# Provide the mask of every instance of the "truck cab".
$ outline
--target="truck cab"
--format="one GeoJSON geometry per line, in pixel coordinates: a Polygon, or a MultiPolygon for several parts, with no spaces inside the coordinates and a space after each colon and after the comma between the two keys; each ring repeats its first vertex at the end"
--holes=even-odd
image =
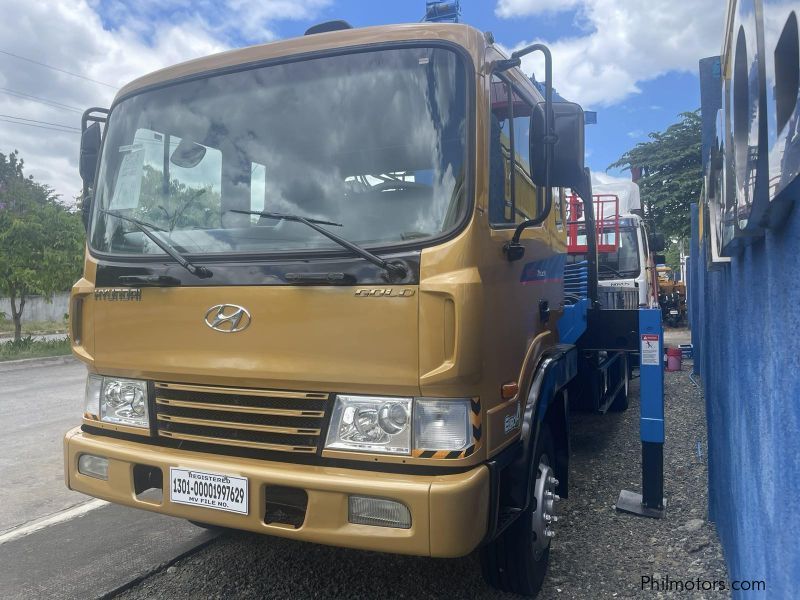
{"type": "Polygon", "coordinates": [[[614,252],[598,252],[598,281],[600,302],[607,308],[626,308],[651,307],[654,301],[653,266],[648,244],[648,233],[643,219],[637,214],[627,214],[619,218],[619,236],[618,246],[614,252]]]}
{"type": "MultiPolygon", "coordinates": [[[[593,202],[596,209],[598,299],[604,309],[633,309],[641,307],[658,307],[658,280],[654,270],[655,264],[652,253],[663,250],[663,237],[649,233],[642,215],[638,184],[631,182],[619,182],[610,184],[600,184],[593,187],[593,202]]],[[[580,202],[577,198],[570,198],[568,217],[570,232],[568,243],[569,263],[585,261],[587,257],[586,230],[580,202]]]]}
{"type": "Polygon", "coordinates": [[[113,502],[207,524],[332,545],[435,557],[460,557],[480,546],[486,577],[493,586],[532,596],[542,584],[554,529],[554,503],[568,490],[567,385],[576,370],[575,348],[560,341],[557,324],[564,308],[563,271],[566,255],[566,228],[561,210],[564,188],[588,187],[583,162],[583,113],[577,105],[551,106],[548,50],[538,45],[520,52],[543,51],[549,73],[545,98],[519,68],[519,52],[509,58],[496,47],[490,34],[458,24],[413,24],[356,29],[337,21],[296,38],[213,55],[152,73],[123,87],[108,110],[90,109],[84,116],[81,157],[87,237],[84,273],[71,292],[72,352],[88,366],[84,418],[64,437],[65,475],[69,488],[113,502]]]}

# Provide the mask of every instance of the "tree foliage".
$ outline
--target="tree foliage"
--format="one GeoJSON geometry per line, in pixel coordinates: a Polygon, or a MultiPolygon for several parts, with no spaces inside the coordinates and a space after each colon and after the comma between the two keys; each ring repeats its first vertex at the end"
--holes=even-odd
{"type": "Polygon", "coordinates": [[[0,295],[10,297],[15,330],[15,339],[20,339],[22,316],[26,300],[29,296],[38,295],[50,298],[56,292],[68,290],[72,283],[80,276],[84,234],[79,214],[72,214],[59,200],[51,189],[24,175],[24,164],[15,151],[7,156],[0,152],[0,295]]]}
{"type": "Polygon", "coordinates": [[[651,229],[659,232],[672,239],[687,239],[690,234],[690,203],[696,201],[702,190],[701,137],[701,122],[699,112],[682,112],[680,121],[670,126],[664,132],[653,132],[649,134],[651,141],[638,144],[609,167],[626,169],[641,168],[642,176],[639,183],[645,216],[651,229]]]}
{"type": "Polygon", "coordinates": [[[182,229],[196,227],[202,228],[221,227],[220,214],[220,193],[213,191],[212,186],[191,187],[174,177],[169,180],[165,191],[163,172],[148,165],[144,165],[138,208],[140,218],[169,229],[177,228],[182,229]]]}

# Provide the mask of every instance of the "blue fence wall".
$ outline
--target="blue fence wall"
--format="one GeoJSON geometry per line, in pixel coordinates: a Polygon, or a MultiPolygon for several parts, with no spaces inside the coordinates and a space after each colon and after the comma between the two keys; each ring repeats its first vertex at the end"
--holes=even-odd
{"type": "Polygon", "coordinates": [[[707,271],[704,250],[698,243],[697,209],[693,206],[691,259],[689,277],[692,336],[695,349],[695,368],[701,378],[706,398],[709,440],[709,518],[716,523],[725,552],[731,580],[765,579],[767,586],[766,598],[799,598],[800,556],[800,357],[800,206],[795,208],[781,229],[768,232],[720,269],[707,271]]]}

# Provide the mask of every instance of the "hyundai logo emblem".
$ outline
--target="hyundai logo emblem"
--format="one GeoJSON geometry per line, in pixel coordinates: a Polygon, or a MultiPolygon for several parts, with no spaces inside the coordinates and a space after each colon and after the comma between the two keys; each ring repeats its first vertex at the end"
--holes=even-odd
{"type": "Polygon", "coordinates": [[[251,317],[248,311],[244,308],[240,306],[231,304],[219,304],[208,309],[205,315],[205,322],[207,326],[217,331],[228,333],[232,333],[241,331],[247,328],[251,321],[251,317]]]}

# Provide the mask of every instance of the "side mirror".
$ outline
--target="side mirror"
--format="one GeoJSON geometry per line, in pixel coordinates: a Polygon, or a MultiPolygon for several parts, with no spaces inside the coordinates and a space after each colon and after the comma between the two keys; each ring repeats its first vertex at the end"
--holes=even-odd
{"type": "Polygon", "coordinates": [[[101,130],[99,122],[94,122],[89,126],[84,128],[81,137],[81,141],[79,163],[79,172],[83,181],[82,202],[82,219],[84,228],[88,231],[91,208],[91,195],[88,190],[94,187],[96,173],[101,143],[101,130]]]}
{"type": "Polygon", "coordinates": [[[534,109],[530,125],[530,153],[534,182],[541,186],[547,186],[547,142],[552,141],[552,153],[549,182],[549,187],[559,187],[580,188],[585,176],[584,163],[585,149],[584,126],[584,112],[580,105],[569,102],[553,102],[551,110],[554,140],[547,139],[546,103],[540,102],[534,109]]]}
{"type": "Polygon", "coordinates": [[[664,264],[666,264],[666,258],[664,254],[654,254],[653,258],[654,262],[655,265],[664,264]]]}
{"type": "Polygon", "coordinates": [[[88,231],[89,221],[91,210],[91,191],[94,187],[96,173],[100,151],[102,134],[101,123],[106,123],[111,110],[97,107],[87,109],[83,114],[81,121],[81,140],[79,162],[79,172],[83,182],[82,193],[82,217],[84,228],[88,231]]]}
{"type": "Polygon", "coordinates": [[[653,252],[661,252],[665,250],[665,239],[663,234],[651,234],[649,241],[650,250],[653,252]]]}
{"type": "Polygon", "coordinates": [[[90,187],[94,185],[94,181],[101,144],[101,131],[100,124],[96,122],[89,126],[82,132],[80,150],[79,169],[80,175],[86,187],[90,187]]]}

